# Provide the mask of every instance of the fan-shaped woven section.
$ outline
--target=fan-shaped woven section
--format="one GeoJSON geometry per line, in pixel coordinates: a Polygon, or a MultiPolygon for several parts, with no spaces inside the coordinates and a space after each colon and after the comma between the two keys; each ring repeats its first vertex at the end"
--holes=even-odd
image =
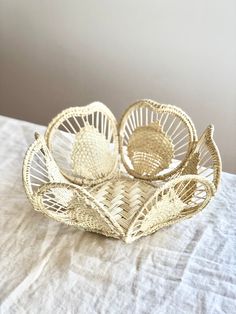
{"type": "Polygon", "coordinates": [[[81,228],[86,230],[95,232],[114,237],[120,237],[122,230],[119,231],[120,228],[118,224],[113,224],[113,221],[110,215],[105,213],[103,209],[89,193],[85,189],[79,188],[69,184],[57,183],[45,184],[37,191],[35,197],[38,207],[46,215],[58,221],[81,228]],[[63,199],[57,196],[64,195],[63,199]]]}
{"type": "Polygon", "coordinates": [[[74,143],[71,157],[74,171],[78,176],[85,177],[89,179],[100,178],[109,174],[112,170],[114,166],[116,156],[111,153],[110,143],[93,125],[87,125],[79,131],[76,135],[74,143]]]}
{"type": "Polygon", "coordinates": [[[167,221],[172,219],[178,216],[181,211],[183,210],[186,205],[181,199],[178,194],[177,194],[175,189],[170,189],[167,193],[163,195],[161,199],[152,206],[150,211],[147,214],[144,220],[140,229],[143,232],[150,229],[156,224],[157,216],[157,211],[158,213],[158,224],[163,224],[167,221]]]}
{"type": "Polygon", "coordinates": [[[103,104],[98,101],[83,107],[73,107],[66,109],[56,116],[49,124],[45,134],[45,139],[50,151],[62,174],[70,181],[76,184],[81,184],[92,185],[97,184],[114,176],[117,168],[118,157],[118,144],[117,123],[115,118],[111,111],[103,104]]]}
{"type": "MultiPolygon", "coordinates": [[[[183,170],[181,174],[183,175],[187,175],[190,174],[194,175],[198,174],[198,170],[199,158],[199,153],[197,152],[190,156],[187,164],[183,170]]],[[[178,190],[179,188],[183,190],[183,194],[186,202],[187,201],[191,200],[191,199],[195,192],[197,188],[197,182],[195,181],[191,181],[185,188],[181,182],[178,187],[178,185],[176,186],[178,190]]],[[[183,198],[182,194],[180,197],[183,198]]]]}
{"type": "Polygon", "coordinates": [[[188,159],[197,140],[196,130],[190,118],[180,109],[174,106],[162,104],[149,100],[145,99],[136,102],[126,110],[120,122],[119,136],[121,158],[125,168],[129,174],[137,178],[151,181],[158,180],[164,180],[171,177],[181,169],[188,159]]]}
{"type": "Polygon", "coordinates": [[[131,135],[129,139],[128,146],[128,155],[133,165],[134,170],[141,175],[155,175],[161,171],[169,166],[174,155],[174,147],[172,142],[170,138],[166,133],[162,131],[158,121],[157,121],[147,126],[142,126],[135,129],[131,135]]]}
{"type": "Polygon", "coordinates": [[[196,144],[191,154],[186,163],[182,169],[179,175],[192,174],[197,174],[201,176],[206,178],[215,185],[216,189],[218,186],[220,181],[220,177],[222,169],[220,154],[216,145],[214,141],[213,136],[214,129],[213,125],[209,125],[206,129],[201,136],[199,140],[196,144]]]}
{"type": "Polygon", "coordinates": [[[215,193],[215,189],[213,184],[204,178],[197,175],[186,175],[175,179],[173,179],[155,190],[156,191],[143,206],[142,208],[133,219],[127,234],[126,239],[127,243],[133,241],[141,236],[149,234],[161,228],[172,224],[183,219],[191,217],[205,207],[215,193]],[[192,189],[194,183],[196,183],[194,192],[192,189]]]}

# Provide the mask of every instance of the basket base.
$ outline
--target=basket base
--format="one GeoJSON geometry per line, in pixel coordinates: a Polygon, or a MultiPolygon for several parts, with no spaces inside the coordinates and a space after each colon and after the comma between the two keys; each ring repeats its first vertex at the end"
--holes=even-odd
{"type": "Polygon", "coordinates": [[[113,217],[122,228],[125,234],[129,227],[129,226],[132,221],[135,214],[141,209],[143,205],[153,194],[156,188],[154,185],[137,179],[126,176],[121,176],[120,178],[116,178],[102,183],[93,187],[90,191],[94,198],[99,201],[113,217]]]}

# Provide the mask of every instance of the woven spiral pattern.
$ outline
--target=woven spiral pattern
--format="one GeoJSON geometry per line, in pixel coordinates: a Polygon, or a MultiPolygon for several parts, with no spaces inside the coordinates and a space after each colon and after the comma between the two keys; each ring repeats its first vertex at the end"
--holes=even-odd
{"type": "Polygon", "coordinates": [[[178,108],[167,105],[162,105],[149,100],[141,100],[130,106],[123,116],[117,130],[117,122],[109,109],[100,103],[94,103],[85,107],[78,107],[66,109],[52,120],[48,127],[44,137],[37,134],[34,142],[29,148],[24,159],[23,168],[23,181],[26,193],[35,210],[39,211],[57,221],[85,230],[99,233],[114,238],[123,240],[128,243],[150,234],[164,227],[193,216],[205,207],[213,196],[219,184],[221,169],[221,162],[219,152],[213,138],[213,126],[209,126],[198,141],[195,130],[190,118],[178,108]]]}

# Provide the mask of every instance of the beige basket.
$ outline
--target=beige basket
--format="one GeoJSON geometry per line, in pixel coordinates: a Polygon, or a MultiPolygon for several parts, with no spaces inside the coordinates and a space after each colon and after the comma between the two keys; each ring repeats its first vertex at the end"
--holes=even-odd
{"type": "Polygon", "coordinates": [[[89,231],[100,233],[107,236],[122,239],[126,242],[131,242],[141,237],[152,233],[163,227],[191,217],[206,206],[214,194],[218,186],[221,172],[221,163],[218,150],[213,140],[213,126],[209,126],[198,141],[195,128],[190,118],[181,110],[174,106],[160,104],[150,100],[141,100],[130,106],[123,116],[118,126],[115,118],[109,109],[103,104],[96,102],[84,107],[74,107],[65,110],[53,119],[47,129],[44,137],[37,135],[35,141],[28,150],[25,157],[23,167],[23,181],[26,192],[35,210],[39,211],[56,220],[89,231]]]}

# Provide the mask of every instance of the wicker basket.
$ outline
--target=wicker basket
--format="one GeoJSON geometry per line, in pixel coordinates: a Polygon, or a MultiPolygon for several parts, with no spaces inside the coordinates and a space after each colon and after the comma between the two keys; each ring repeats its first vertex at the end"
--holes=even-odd
{"type": "Polygon", "coordinates": [[[85,230],[99,233],[129,242],[152,233],[163,227],[191,217],[205,207],[213,196],[218,186],[221,172],[221,162],[218,150],[213,140],[213,126],[209,126],[198,141],[195,128],[190,118],[181,110],[175,106],[165,105],[149,100],[141,100],[130,106],[124,114],[119,124],[109,109],[101,103],[96,102],[84,107],[74,107],[65,110],[54,118],[49,125],[44,137],[37,134],[35,142],[31,145],[26,154],[23,166],[23,181],[27,195],[35,209],[56,220],[85,230]]]}

